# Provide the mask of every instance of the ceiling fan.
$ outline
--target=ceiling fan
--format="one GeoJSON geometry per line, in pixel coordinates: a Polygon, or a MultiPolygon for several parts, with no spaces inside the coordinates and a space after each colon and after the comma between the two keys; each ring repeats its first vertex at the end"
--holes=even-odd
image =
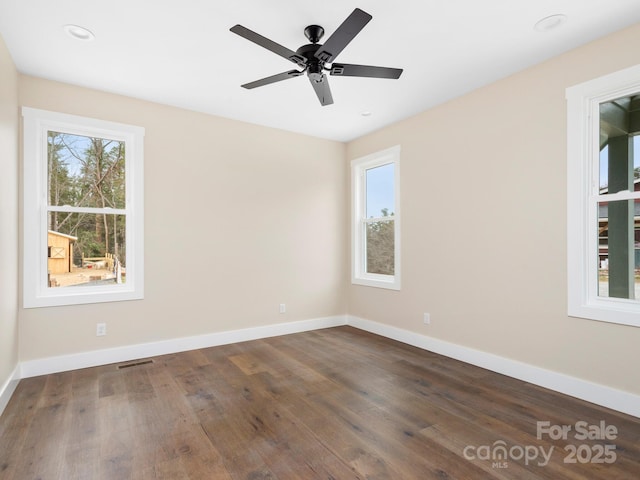
{"type": "Polygon", "coordinates": [[[402,69],[364,65],[333,63],[335,59],[373,17],[357,7],[327,40],[323,45],[318,43],[324,34],[324,28],[318,25],[309,25],[304,30],[305,35],[311,43],[301,46],[295,52],[241,25],[233,26],[230,31],[296,64],[301,70],[292,70],[267,77],[242,85],[243,88],[252,89],[302,75],[306,73],[322,106],[331,105],[333,100],[327,77],[323,71],[327,71],[333,76],[343,76],[398,79],[402,73],[402,69]]]}

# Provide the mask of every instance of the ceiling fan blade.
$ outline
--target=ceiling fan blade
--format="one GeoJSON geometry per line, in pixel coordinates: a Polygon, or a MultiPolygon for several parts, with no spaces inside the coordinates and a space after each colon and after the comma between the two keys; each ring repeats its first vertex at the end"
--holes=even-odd
{"type": "Polygon", "coordinates": [[[277,82],[302,75],[305,72],[300,72],[296,70],[292,70],[290,71],[284,72],[245,84],[240,86],[246,89],[251,89],[259,87],[277,82]]]}
{"type": "Polygon", "coordinates": [[[230,28],[230,31],[286,59],[302,67],[305,67],[307,60],[303,57],[295,52],[249,29],[241,25],[236,25],[230,28]]]}
{"type": "Polygon", "coordinates": [[[333,100],[331,92],[329,85],[327,76],[323,74],[319,81],[309,77],[309,79],[322,106],[333,104],[333,100]]]}
{"type": "Polygon", "coordinates": [[[353,39],[373,17],[360,9],[356,8],[318,50],[315,54],[315,57],[326,63],[331,63],[338,55],[353,39]]]}
{"type": "Polygon", "coordinates": [[[330,71],[330,75],[346,76],[379,78],[392,79],[398,79],[402,73],[403,69],[365,65],[345,64],[340,64],[334,63],[330,71]]]}

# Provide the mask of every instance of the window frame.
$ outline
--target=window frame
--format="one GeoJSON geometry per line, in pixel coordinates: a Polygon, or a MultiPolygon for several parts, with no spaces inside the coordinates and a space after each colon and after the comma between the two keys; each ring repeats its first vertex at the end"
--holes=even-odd
{"type": "Polygon", "coordinates": [[[395,290],[401,290],[400,228],[401,224],[400,205],[400,145],[392,147],[351,161],[352,195],[352,226],[351,230],[352,242],[352,276],[351,280],[352,284],[395,290]],[[394,164],[394,210],[393,214],[394,230],[394,275],[375,274],[366,272],[366,239],[365,226],[367,222],[366,213],[366,171],[383,165],[394,164]]]}
{"type": "MultiPolygon", "coordinates": [[[[640,65],[637,65],[566,89],[567,109],[567,243],[568,307],[568,316],[633,326],[640,326],[640,299],[624,299],[598,296],[598,203],[601,198],[599,187],[599,166],[600,104],[631,95],[640,93],[640,65]]],[[[638,199],[640,192],[626,192],[606,195],[608,201],[638,199]]]]}
{"type": "MultiPolygon", "coordinates": [[[[144,184],[143,180],[144,162],[144,128],[137,126],[27,107],[22,107],[23,123],[23,308],[31,308],[135,300],[144,298],[144,184]],[[50,131],[117,140],[125,143],[125,209],[92,208],[92,213],[122,214],[126,215],[126,253],[127,282],[120,284],[88,286],[77,288],[48,287],[47,282],[47,235],[48,231],[47,212],[51,209],[48,204],[47,179],[48,174],[47,153],[47,136],[50,131]]],[[[64,207],[73,210],[82,207],[64,207]]]]}

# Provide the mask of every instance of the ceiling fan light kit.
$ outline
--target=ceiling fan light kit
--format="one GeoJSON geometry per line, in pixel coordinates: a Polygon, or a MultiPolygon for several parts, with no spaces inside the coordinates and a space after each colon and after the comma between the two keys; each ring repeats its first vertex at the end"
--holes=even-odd
{"type": "Polygon", "coordinates": [[[242,85],[243,88],[250,89],[259,87],[306,74],[322,106],[331,105],[333,100],[327,76],[324,72],[328,71],[331,76],[341,76],[398,79],[402,73],[403,69],[367,65],[345,64],[333,63],[335,59],[373,17],[357,7],[328,39],[324,44],[318,43],[324,34],[324,28],[318,25],[309,25],[304,30],[304,34],[311,43],[299,47],[295,52],[241,25],[235,25],[230,31],[296,64],[301,70],[292,70],[267,77],[242,85]]]}

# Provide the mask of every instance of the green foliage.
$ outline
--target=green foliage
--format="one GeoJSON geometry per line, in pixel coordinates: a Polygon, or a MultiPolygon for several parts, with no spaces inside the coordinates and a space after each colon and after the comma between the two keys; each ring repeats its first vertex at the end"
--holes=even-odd
{"type": "MultiPolygon", "coordinates": [[[[48,141],[48,190],[49,206],[67,206],[89,208],[125,208],[125,168],[124,143],[119,141],[54,132],[49,132],[48,141]]],[[[103,256],[107,253],[113,253],[124,263],[126,258],[125,245],[125,216],[99,213],[79,212],[60,212],[50,211],[48,229],[76,237],[75,255],[88,257],[103,256]]],[[[79,264],[79,258],[74,258],[74,263],[79,264]]]]}
{"type": "Polygon", "coordinates": [[[86,257],[95,257],[104,255],[104,244],[99,241],[96,237],[95,232],[93,232],[88,229],[83,229],[78,232],[77,249],[75,250],[80,250],[82,254],[86,257]]]}
{"type": "Polygon", "coordinates": [[[366,250],[367,272],[372,273],[390,275],[394,275],[395,259],[395,238],[393,213],[389,214],[388,209],[384,208],[382,211],[382,217],[386,219],[367,223],[366,228],[366,250]]]}

